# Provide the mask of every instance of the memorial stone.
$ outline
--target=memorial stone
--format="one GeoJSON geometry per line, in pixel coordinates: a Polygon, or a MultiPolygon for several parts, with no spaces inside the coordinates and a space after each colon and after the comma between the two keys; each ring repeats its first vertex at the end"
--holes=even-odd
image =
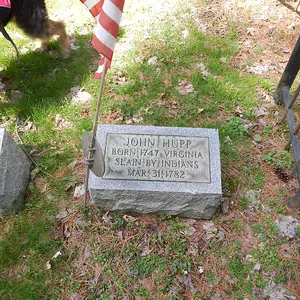
{"type": "Polygon", "coordinates": [[[16,213],[20,211],[24,206],[24,200],[27,187],[29,180],[30,174],[30,170],[31,162],[26,155],[17,145],[5,130],[4,128],[0,128],[0,216],[7,215],[11,213],[16,213]]]}
{"type": "Polygon", "coordinates": [[[176,215],[189,218],[206,219],[212,218],[221,202],[221,182],[220,151],[218,133],[217,129],[184,128],[143,126],[109,125],[99,125],[97,132],[97,139],[104,152],[105,171],[102,177],[96,177],[91,171],[89,185],[92,203],[101,209],[112,211],[165,214],[176,215]]]}

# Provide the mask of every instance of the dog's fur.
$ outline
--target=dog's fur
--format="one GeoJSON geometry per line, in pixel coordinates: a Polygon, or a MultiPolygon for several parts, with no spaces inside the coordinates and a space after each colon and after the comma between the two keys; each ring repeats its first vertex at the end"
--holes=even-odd
{"type": "Polygon", "coordinates": [[[35,39],[39,39],[41,42],[41,47],[35,50],[42,51],[46,50],[49,40],[52,36],[56,35],[60,35],[60,43],[63,50],[63,56],[66,58],[69,54],[69,39],[66,33],[65,26],[63,22],[52,21],[48,17],[46,6],[44,0],[11,0],[11,9],[9,14],[3,21],[3,25],[5,26],[11,21],[15,21],[18,27],[19,27],[29,36],[35,39]]]}

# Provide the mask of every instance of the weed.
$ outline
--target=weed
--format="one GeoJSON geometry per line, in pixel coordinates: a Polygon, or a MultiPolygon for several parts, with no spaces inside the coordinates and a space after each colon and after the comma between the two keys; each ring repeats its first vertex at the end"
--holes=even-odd
{"type": "Polygon", "coordinates": [[[251,205],[252,201],[249,199],[245,196],[245,195],[241,197],[239,204],[240,204],[240,208],[241,210],[245,210],[251,205]]]}
{"type": "Polygon", "coordinates": [[[273,149],[267,155],[262,158],[267,164],[271,165],[271,164],[277,167],[284,168],[291,168],[293,164],[293,160],[290,155],[287,151],[283,151],[277,152],[277,151],[273,149]]]}

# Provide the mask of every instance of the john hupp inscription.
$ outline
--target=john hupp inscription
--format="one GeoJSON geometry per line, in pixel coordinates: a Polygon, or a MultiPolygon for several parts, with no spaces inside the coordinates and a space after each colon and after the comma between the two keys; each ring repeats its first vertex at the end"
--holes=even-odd
{"type": "Polygon", "coordinates": [[[210,183],[211,179],[210,168],[209,143],[209,139],[205,137],[165,135],[137,134],[129,134],[107,133],[105,156],[105,168],[104,179],[126,179],[133,180],[168,181],[191,182],[210,183]]]}

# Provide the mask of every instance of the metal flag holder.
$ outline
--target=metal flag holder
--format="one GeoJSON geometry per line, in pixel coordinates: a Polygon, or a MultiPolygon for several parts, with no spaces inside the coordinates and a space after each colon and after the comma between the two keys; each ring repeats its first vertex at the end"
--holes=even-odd
{"type": "Polygon", "coordinates": [[[104,155],[99,143],[96,138],[97,127],[98,123],[100,107],[102,98],[106,72],[107,58],[105,57],[104,59],[102,76],[101,79],[95,116],[94,120],[92,133],[87,132],[83,135],[82,142],[83,151],[85,160],[86,170],[85,184],[84,201],[84,209],[87,205],[88,181],[89,181],[90,170],[98,177],[102,176],[104,172],[104,155]]]}
{"type": "MultiPolygon", "coordinates": [[[[287,122],[289,129],[290,137],[288,142],[285,148],[288,151],[292,146],[294,157],[295,165],[294,170],[290,176],[293,176],[296,172],[299,186],[300,187],[300,146],[298,137],[298,133],[300,129],[300,123],[296,128],[296,119],[293,110],[293,106],[297,99],[300,91],[300,87],[299,85],[292,98],[290,94],[290,90],[297,76],[300,69],[300,37],[298,37],[296,44],[291,55],[283,73],[277,87],[275,92],[274,97],[276,104],[285,106],[285,110],[284,115],[280,122],[282,124],[287,118],[287,122]]],[[[299,188],[296,195],[292,196],[288,201],[288,205],[292,208],[300,209],[300,188],[299,188]]]]}

